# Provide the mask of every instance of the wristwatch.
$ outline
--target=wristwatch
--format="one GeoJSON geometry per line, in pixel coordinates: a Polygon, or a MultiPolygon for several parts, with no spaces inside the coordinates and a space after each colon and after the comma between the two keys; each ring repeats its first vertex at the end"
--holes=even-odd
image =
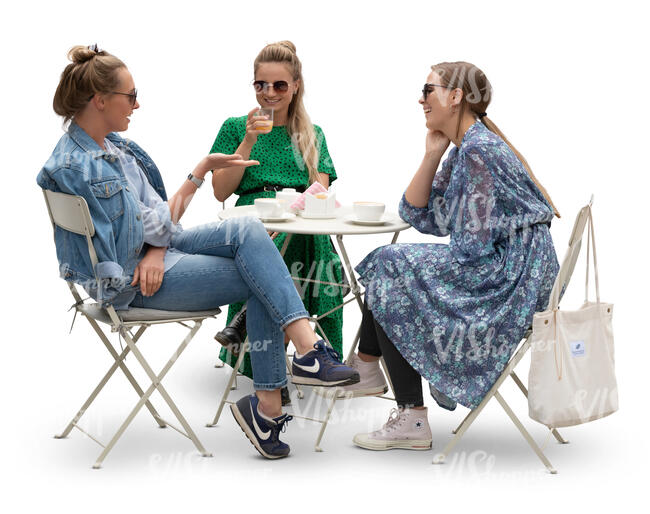
{"type": "Polygon", "coordinates": [[[199,188],[203,185],[204,181],[204,179],[201,179],[196,177],[191,173],[190,173],[187,178],[187,179],[193,183],[199,188]]]}

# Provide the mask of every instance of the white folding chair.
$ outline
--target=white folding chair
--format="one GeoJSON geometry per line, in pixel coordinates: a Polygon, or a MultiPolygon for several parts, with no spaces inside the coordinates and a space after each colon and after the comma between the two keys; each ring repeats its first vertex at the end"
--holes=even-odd
{"type": "MultiPolygon", "coordinates": [[[[188,312],[134,308],[124,311],[116,311],[111,304],[103,309],[98,303],[84,303],[73,282],[67,282],[75,302],[75,314],[80,313],[87,319],[115,361],[77,413],[63,431],[55,438],[66,438],[74,426],[104,448],[92,468],[100,468],[103,461],[141,408],[145,405],[160,428],[169,426],[190,439],[203,457],[212,456],[205,449],[167,392],[161,382],[199,329],[204,319],[218,315],[219,309],[188,312]],[[139,400],[109,442],[105,445],[81,428],[78,422],[119,366],[138,395],[139,400]],[[151,325],[178,323],[187,328],[189,332],[166,364],[157,375],[135,345],[143,334],[151,325]],[[144,392],[126,365],[124,359],[130,352],[134,355],[151,381],[151,385],[144,392]],[[178,428],[162,418],[150,402],[149,398],[155,390],[159,392],[182,427],[178,428]],[[99,326],[98,322],[109,325],[112,332],[117,332],[126,342],[126,347],[119,354],[99,326]],[[136,329],[135,335],[130,331],[136,329]],[[186,322],[194,322],[191,326],[186,322]]],[[[57,227],[85,236],[92,265],[96,267],[98,260],[92,240],[95,230],[85,199],[83,197],[43,190],[45,199],[54,231],[57,227]]]]}
{"type": "MultiPolygon", "coordinates": [[[[433,464],[443,464],[446,458],[456,445],[487,404],[494,396],[542,462],[552,474],[557,473],[548,459],[499,392],[499,389],[509,375],[527,398],[528,393],[527,389],[514,370],[530,347],[530,340],[532,333],[532,327],[525,333],[520,347],[512,357],[502,373],[478,406],[470,411],[466,417],[456,429],[451,432],[455,435],[442,451],[434,456],[433,464]]],[[[565,291],[571,278],[580,250],[582,238],[588,217],[588,212],[593,202],[593,194],[588,205],[581,209],[576,217],[566,253],[555,281],[550,298],[559,287],[560,294],[565,291]]],[[[550,431],[560,444],[568,443],[555,428],[550,431]]]]}

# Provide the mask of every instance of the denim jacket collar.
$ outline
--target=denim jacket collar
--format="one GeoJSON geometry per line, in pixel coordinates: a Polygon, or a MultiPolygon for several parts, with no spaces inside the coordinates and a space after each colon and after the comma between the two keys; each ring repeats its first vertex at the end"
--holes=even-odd
{"type": "Polygon", "coordinates": [[[111,142],[117,146],[129,145],[128,144],[129,139],[122,138],[119,134],[115,132],[112,132],[107,135],[107,139],[111,142]]]}
{"type": "MultiPolygon", "coordinates": [[[[96,141],[89,136],[83,128],[73,121],[72,120],[67,130],[69,137],[86,152],[96,159],[108,156],[114,156],[111,152],[103,149],[98,145],[96,141]]],[[[125,140],[115,133],[109,133],[107,137],[110,141],[116,144],[123,144],[125,140]]]]}

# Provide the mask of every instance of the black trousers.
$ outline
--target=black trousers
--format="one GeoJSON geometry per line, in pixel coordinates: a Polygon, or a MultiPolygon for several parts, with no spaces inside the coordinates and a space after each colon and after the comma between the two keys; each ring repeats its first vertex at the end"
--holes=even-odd
{"type": "Polygon", "coordinates": [[[383,357],[394,388],[397,404],[401,407],[416,407],[423,406],[423,397],[421,381],[421,377],[404,358],[387,336],[381,326],[375,320],[372,313],[365,303],[364,304],[359,346],[359,352],[378,357],[383,357]]]}

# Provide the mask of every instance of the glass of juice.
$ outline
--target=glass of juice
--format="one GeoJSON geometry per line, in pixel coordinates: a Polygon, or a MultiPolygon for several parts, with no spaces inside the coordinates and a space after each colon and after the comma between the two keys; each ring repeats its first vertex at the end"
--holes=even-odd
{"type": "Polygon", "coordinates": [[[264,134],[271,132],[273,125],[273,108],[260,108],[255,114],[255,118],[261,118],[256,120],[258,123],[257,133],[264,134]]]}

